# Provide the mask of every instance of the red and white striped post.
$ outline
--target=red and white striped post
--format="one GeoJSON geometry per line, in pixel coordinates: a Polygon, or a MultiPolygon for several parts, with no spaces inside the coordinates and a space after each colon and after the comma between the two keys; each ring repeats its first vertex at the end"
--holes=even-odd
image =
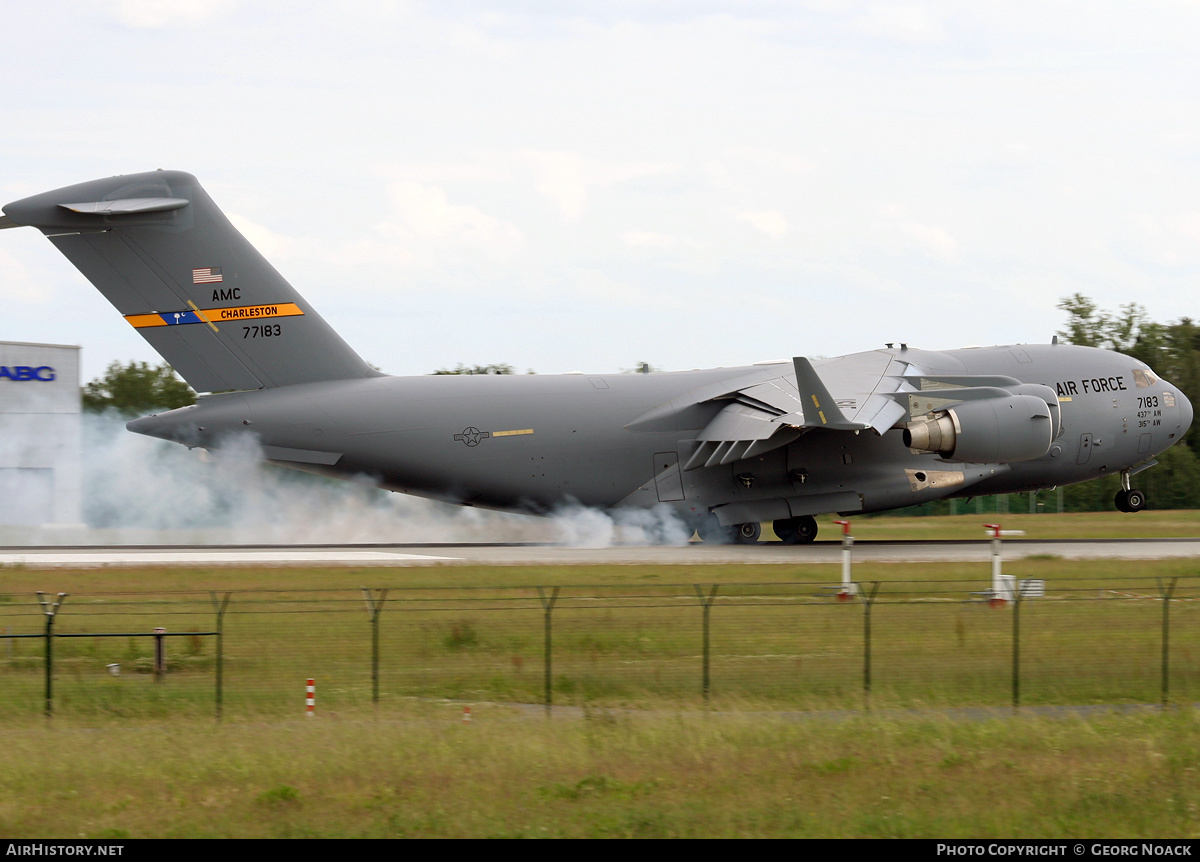
{"type": "Polygon", "coordinates": [[[1002,607],[1009,601],[1014,601],[1016,597],[1016,585],[1014,576],[1003,576],[1002,571],[1002,562],[1001,541],[1003,536],[1018,536],[1025,535],[1024,531],[1016,530],[1002,530],[1000,524],[984,524],[985,529],[991,532],[991,551],[992,585],[990,593],[990,604],[994,607],[1002,607]]]}
{"type": "Polygon", "coordinates": [[[463,723],[470,723],[472,719],[471,708],[468,706],[464,706],[463,714],[462,719],[463,723]]]}
{"type": "Polygon", "coordinates": [[[306,693],[306,717],[313,717],[315,706],[315,681],[311,678],[307,680],[306,693]]]}

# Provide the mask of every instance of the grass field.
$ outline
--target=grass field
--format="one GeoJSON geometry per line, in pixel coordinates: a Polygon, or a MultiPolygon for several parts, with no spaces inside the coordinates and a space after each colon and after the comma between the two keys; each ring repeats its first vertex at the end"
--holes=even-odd
{"type": "MultiPolygon", "coordinates": [[[[0,569],[0,631],[39,633],[44,619],[33,592],[68,592],[55,631],[89,636],[55,639],[55,718],[42,718],[44,673],[40,640],[4,641],[0,655],[0,737],[5,747],[0,834],[13,837],[595,837],[789,836],[1166,837],[1196,834],[1200,717],[1189,705],[1200,700],[1200,564],[1193,560],[1072,562],[1049,556],[1006,562],[1005,573],[1047,581],[1047,598],[1023,601],[1019,609],[1021,714],[1011,715],[1014,610],[969,599],[990,577],[985,552],[977,564],[858,564],[856,580],[881,583],[871,610],[871,712],[863,689],[865,612],[860,602],[839,603],[818,588],[840,579],[837,565],[502,567],[445,566],[398,569],[0,569]],[[214,722],[214,640],[195,633],[167,639],[172,672],[158,684],[148,673],[150,638],[99,638],[103,632],[209,632],[216,618],[207,590],[233,592],[225,622],[224,721],[214,722]],[[371,625],[360,587],[389,591],[379,619],[379,703],[372,704],[371,625]],[[552,611],[554,717],[542,711],[545,599],[559,589],[552,611]],[[1159,712],[1164,585],[1171,581],[1170,708],[1159,712]],[[720,584],[710,612],[710,699],[702,695],[703,615],[696,585],[720,584]],[[1042,714],[1047,705],[1123,705],[1133,712],[1042,714]],[[318,679],[316,718],[302,718],[305,678],[318,679]],[[961,717],[963,707],[993,708],[994,718],[961,717]]],[[[884,525],[889,531],[925,530],[932,517],[884,525]]],[[[1171,534],[1195,535],[1189,514],[1171,534]]],[[[887,520],[861,519],[856,536],[887,520]]],[[[1042,531],[1060,516],[1032,517],[1042,531]]]]}
{"type": "Polygon", "coordinates": [[[1154,714],[972,719],[909,715],[791,721],[780,715],[588,712],[548,721],[504,707],[477,707],[470,724],[462,723],[459,705],[411,703],[382,719],[361,715],[215,725],[200,721],[105,723],[83,727],[2,729],[6,777],[0,785],[0,833],[8,837],[622,837],[1194,837],[1200,829],[1200,718],[1191,710],[1154,714]]]}

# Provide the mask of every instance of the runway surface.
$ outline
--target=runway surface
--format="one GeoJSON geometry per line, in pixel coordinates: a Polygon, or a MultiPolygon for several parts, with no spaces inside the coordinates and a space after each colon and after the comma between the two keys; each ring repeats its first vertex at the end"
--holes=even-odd
{"type": "MultiPolygon", "coordinates": [[[[596,565],[827,564],[841,561],[841,541],[819,541],[809,545],[785,545],[775,542],[750,545],[623,546],[592,548],[530,543],[299,545],[219,545],[33,546],[0,548],[0,565],[18,565],[30,568],[80,568],[122,566],[332,566],[509,565],[596,565]]],[[[1066,559],[1162,559],[1200,556],[1200,538],[1165,538],[1161,539],[1057,540],[1005,540],[1002,557],[1014,560],[1033,555],[1052,555],[1066,559]]],[[[856,541],[853,550],[855,561],[890,561],[894,562],[983,561],[990,559],[990,541],[856,541]]]]}

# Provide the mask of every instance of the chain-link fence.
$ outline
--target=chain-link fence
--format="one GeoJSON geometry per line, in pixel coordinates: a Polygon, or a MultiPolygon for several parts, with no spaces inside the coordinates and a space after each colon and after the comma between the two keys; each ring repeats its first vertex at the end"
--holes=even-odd
{"type": "Polygon", "coordinates": [[[857,709],[881,707],[1183,702],[1200,696],[1200,577],[1111,581],[1063,581],[1036,598],[1013,592],[1008,602],[973,591],[978,582],[868,582],[852,596],[803,583],[658,585],[645,587],[454,588],[132,593],[8,596],[0,604],[0,717],[48,713],[142,716],[302,713],[307,679],[315,679],[318,714],[409,698],[605,706],[664,704],[800,709],[857,709]]]}

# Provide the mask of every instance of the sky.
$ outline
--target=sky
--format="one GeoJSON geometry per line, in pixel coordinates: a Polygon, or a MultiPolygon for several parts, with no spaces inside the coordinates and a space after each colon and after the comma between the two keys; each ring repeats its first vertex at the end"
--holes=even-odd
{"type": "MultiPolygon", "coordinates": [[[[0,52],[8,72],[0,97],[0,203],[98,177],[164,168],[191,171],[241,230],[365,359],[391,374],[423,374],[458,364],[509,363],[519,371],[612,373],[645,362],[670,370],[857,352],[900,341],[928,349],[1045,341],[1066,324],[1057,302],[1078,291],[1109,310],[1136,301],[1158,322],[1200,316],[1195,298],[1200,259],[1200,3],[1180,0],[989,2],[542,0],[328,3],[197,0],[47,3],[1,0],[0,52]]],[[[0,231],[0,340],[83,345],[83,380],[95,378],[112,360],[160,361],[142,339],[36,230],[0,231]]]]}

